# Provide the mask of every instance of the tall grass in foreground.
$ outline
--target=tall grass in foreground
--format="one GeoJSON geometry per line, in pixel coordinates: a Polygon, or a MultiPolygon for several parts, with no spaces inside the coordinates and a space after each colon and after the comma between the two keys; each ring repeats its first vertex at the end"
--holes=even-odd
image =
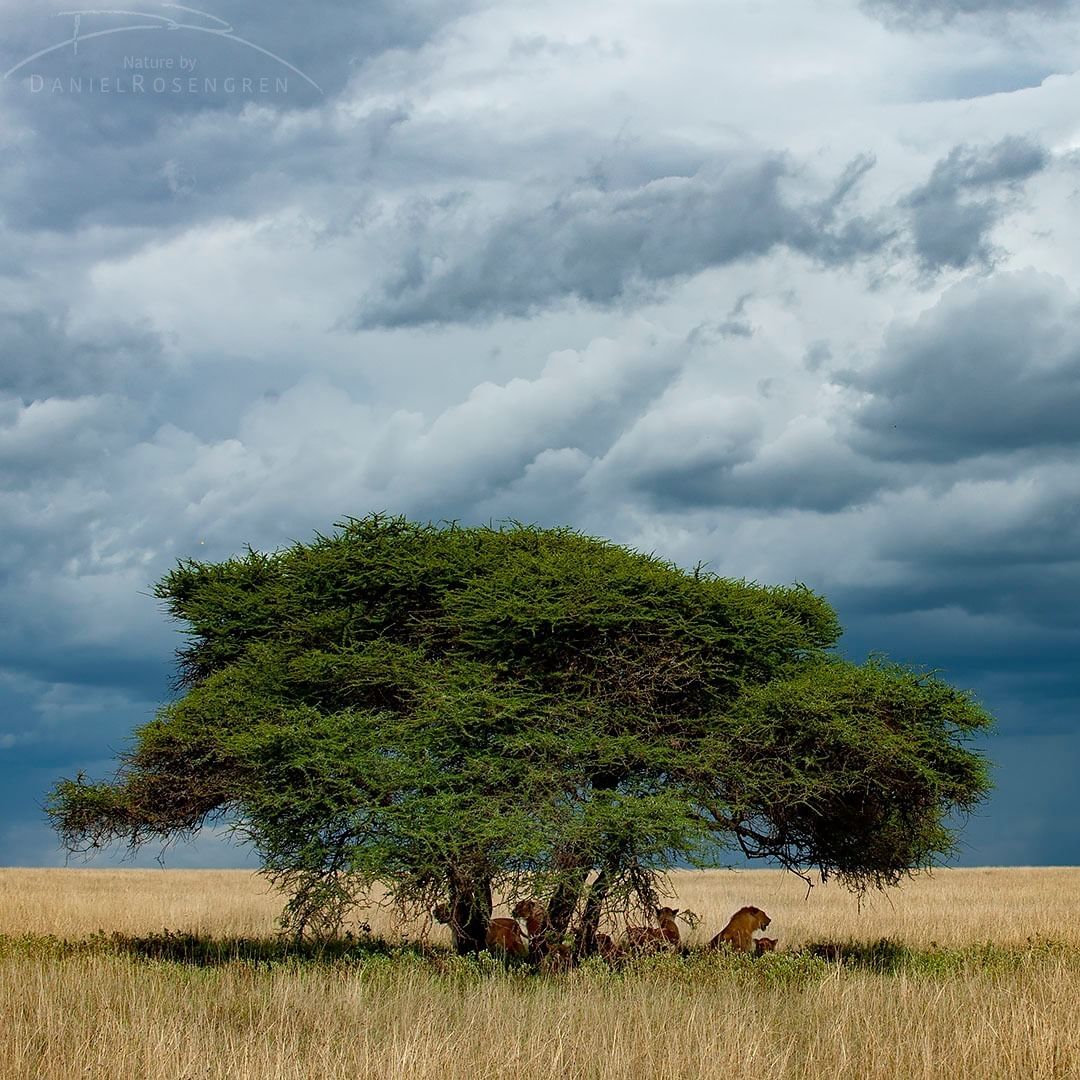
{"type": "MultiPolygon", "coordinates": [[[[595,963],[563,976],[539,977],[399,947],[380,951],[361,945],[324,956],[287,948],[271,938],[278,902],[250,875],[227,872],[0,871],[0,1077],[190,1077],[597,1078],[994,1077],[1076,1077],[1080,1069],[1080,870],[943,871],[863,908],[833,887],[812,890],[769,872],[675,875],[681,903],[700,914],[703,941],[743,902],[766,907],[785,952],[758,960],[722,955],[658,958],[617,973],[595,963]],[[801,943],[825,939],[848,942],[848,962],[833,963],[792,952],[801,943]],[[160,935],[163,925],[193,936],[160,935]]],[[[388,936],[416,936],[419,927],[395,927],[384,912],[364,916],[388,936]]]]}

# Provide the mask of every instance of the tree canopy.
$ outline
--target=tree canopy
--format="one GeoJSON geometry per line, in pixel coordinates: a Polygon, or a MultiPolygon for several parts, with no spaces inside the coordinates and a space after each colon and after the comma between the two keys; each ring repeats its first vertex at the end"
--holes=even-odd
{"type": "Polygon", "coordinates": [[[860,667],[834,655],[841,628],[827,601],[804,586],[765,586],[692,570],[563,528],[433,526],[392,516],[346,520],[334,533],[269,554],[253,551],[220,563],[184,561],[162,579],[156,593],[189,636],[179,652],[178,697],[140,730],[111,781],[63,780],[50,796],[48,811],[70,850],[171,840],[223,819],[237,821],[271,877],[290,892],[285,918],[297,929],[329,927],[376,886],[407,909],[448,905],[460,949],[480,949],[494,894],[541,896],[549,906],[554,935],[572,934],[586,952],[603,914],[632,902],[654,903],[659,875],[676,864],[721,865],[733,848],[799,870],[815,868],[857,889],[891,884],[953,850],[952,814],[974,807],[989,791],[987,763],[968,743],[991,719],[970,697],[931,674],[872,659],[860,667]]]}

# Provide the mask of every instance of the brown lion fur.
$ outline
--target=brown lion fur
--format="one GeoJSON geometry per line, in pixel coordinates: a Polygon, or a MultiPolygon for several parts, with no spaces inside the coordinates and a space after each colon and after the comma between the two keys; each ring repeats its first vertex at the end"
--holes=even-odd
{"type": "MultiPolygon", "coordinates": [[[[489,951],[502,955],[511,955],[523,957],[528,954],[528,947],[521,928],[516,919],[510,918],[491,918],[488,924],[485,945],[489,951]]],[[[452,934],[456,941],[458,932],[453,922],[451,912],[447,903],[438,903],[431,912],[435,920],[450,927],[452,934]]]]}
{"type": "Polygon", "coordinates": [[[753,932],[767,928],[771,921],[764,911],[754,906],[745,906],[735,913],[721,932],[716,935],[709,943],[709,948],[718,948],[725,944],[730,945],[739,951],[750,952],[754,950],[753,932]]]}
{"type": "Polygon", "coordinates": [[[778,943],[778,939],[771,939],[766,937],[762,937],[755,940],[754,945],[755,955],[759,956],[767,952],[774,952],[778,943]]]}
{"type": "Polygon", "coordinates": [[[595,942],[597,951],[600,956],[607,960],[611,960],[617,957],[619,951],[618,947],[610,935],[598,931],[595,935],[595,942]]]}
{"type": "Polygon", "coordinates": [[[528,953],[528,947],[520,926],[516,920],[511,918],[492,918],[489,923],[486,938],[486,946],[492,952],[525,957],[528,953]]]}
{"type": "Polygon", "coordinates": [[[518,902],[511,913],[515,919],[524,920],[526,932],[530,938],[536,937],[548,929],[550,922],[546,907],[537,901],[530,899],[525,899],[518,902]]]}
{"type": "Polygon", "coordinates": [[[540,963],[540,971],[544,973],[555,973],[571,970],[574,961],[573,951],[569,945],[561,943],[551,947],[543,957],[540,963]]]}
{"type": "Polygon", "coordinates": [[[680,910],[667,907],[661,907],[654,910],[660,928],[644,927],[627,927],[624,943],[631,949],[639,951],[666,948],[677,948],[680,943],[680,931],[675,920],[680,910]]]}

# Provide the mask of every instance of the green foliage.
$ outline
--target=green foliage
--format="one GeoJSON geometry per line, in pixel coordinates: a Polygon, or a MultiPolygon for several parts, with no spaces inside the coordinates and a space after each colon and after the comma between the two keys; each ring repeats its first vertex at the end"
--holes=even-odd
{"type": "Polygon", "coordinates": [[[480,948],[493,890],[549,898],[559,936],[575,917],[596,921],[605,910],[656,903],[657,875],[676,863],[716,864],[730,844],[794,868],[815,866],[857,888],[889,884],[951,850],[948,814],[974,806],[988,791],[986,764],[965,742],[990,719],[967,695],[930,676],[878,661],[859,667],[830,655],[841,631],[830,605],[803,586],[769,587],[693,572],[565,529],[437,527],[377,516],[344,522],[337,532],[271,555],[253,552],[217,565],[184,561],[162,580],[156,592],[189,635],[179,658],[178,698],[141,730],[112,782],[61,781],[48,809],[70,849],[169,839],[228,815],[258,850],[268,874],[291,893],[286,919],[297,929],[331,932],[348,909],[377,885],[406,911],[449,900],[458,944],[480,948]]]}
{"type": "Polygon", "coordinates": [[[1080,970],[1080,950],[1065,942],[1033,937],[1024,945],[1002,945],[991,942],[916,948],[886,937],[877,941],[817,942],[796,950],[768,953],[759,957],[730,950],[689,949],[676,953],[644,954],[610,963],[598,956],[590,956],[569,971],[535,973],[519,965],[509,965],[486,951],[474,956],[457,956],[440,947],[413,942],[392,943],[366,933],[313,942],[280,935],[271,937],[220,937],[167,930],[139,935],[100,931],[78,940],[46,935],[0,936],[0,959],[21,958],[52,961],[94,957],[126,957],[138,963],[205,969],[236,965],[267,972],[317,968],[356,970],[366,977],[388,977],[412,970],[444,983],[473,985],[494,979],[511,980],[524,991],[535,990],[553,980],[595,983],[599,985],[682,984],[689,988],[736,984],[748,988],[818,985],[842,972],[868,972],[887,980],[896,976],[940,982],[983,973],[1008,978],[1022,971],[1056,969],[1080,970]]]}

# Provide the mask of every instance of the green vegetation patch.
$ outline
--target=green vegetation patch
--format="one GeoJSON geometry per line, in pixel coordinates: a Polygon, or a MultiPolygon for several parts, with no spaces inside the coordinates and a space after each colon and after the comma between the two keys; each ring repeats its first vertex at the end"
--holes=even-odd
{"type": "Polygon", "coordinates": [[[754,986],[815,984],[848,972],[870,972],[885,976],[945,978],[982,973],[1007,975],[1039,965],[1067,966],[1080,974],[1080,947],[1036,936],[1018,947],[988,942],[959,946],[916,948],[885,937],[875,942],[816,942],[798,950],[755,957],[726,950],[687,949],[680,952],[629,957],[609,963],[597,957],[588,958],[567,972],[539,972],[524,963],[507,963],[485,952],[463,957],[444,947],[413,942],[393,943],[368,934],[350,935],[330,941],[314,942],[281,935],[270,937],[217,937],[165,930],[147,935],[98,932],[85,938],[68,939],[50,935],[0,935],[0,960],[17,959],[63,960],[92,957],[126,957],[149,963],[204,968],[241,964],[257,969],[351,968],[373,976],[423,972],[438,980],[473,982],[509,979],[524,986],[568,980],[692,985],[702,987],[732,981],[754,986]]]}

